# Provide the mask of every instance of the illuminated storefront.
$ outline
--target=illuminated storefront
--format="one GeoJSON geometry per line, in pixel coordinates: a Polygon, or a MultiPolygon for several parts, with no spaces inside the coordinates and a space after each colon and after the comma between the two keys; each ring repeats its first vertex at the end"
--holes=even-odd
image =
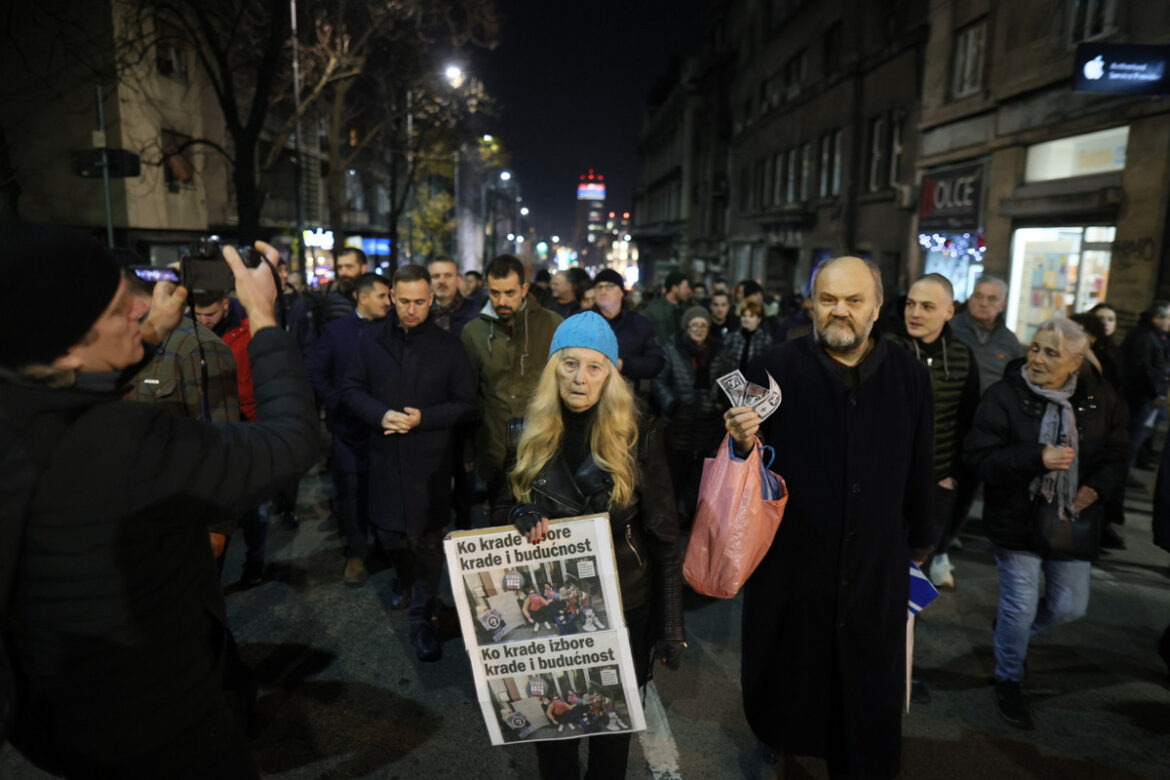
{"type": "Polygon", "coordinates": [[[986,244],[983,233],[984,182],[986,170],[983,162],[933,170],[923,177],[919,214],[919,229],[918,242],[924,253],[923,273],[937,273],[947,278],[954,287],[956,303],[966,301],[973,291],[975,280],[983,273],[986,244]]]}

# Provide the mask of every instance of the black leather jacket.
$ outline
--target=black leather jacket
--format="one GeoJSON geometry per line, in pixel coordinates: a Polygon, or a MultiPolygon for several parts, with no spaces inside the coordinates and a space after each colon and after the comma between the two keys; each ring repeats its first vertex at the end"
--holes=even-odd
{"type": "MultiPolygon", "coordinates": [[[[608,506],[613,480],[590,456],[574,474],[560,452],[549,461],[533,481],[531,503],[550,519],[609,512],[623,606],[626,611],[650,603],[653,619],[651,640],[684,641],[684,625],[681,602],[682,576],[677,515],[661,434],[650,426],[644,426],[639,438],[638,471],[634,498],[627,506],[616,508],[608,506]]],[[[493,524],[511,525],[510,512],[518,503],[506,484],[497,497],[493,512],[493,524]]],[[[509,464],[514,463],[516,454],[509,452],[509,464]]]]}

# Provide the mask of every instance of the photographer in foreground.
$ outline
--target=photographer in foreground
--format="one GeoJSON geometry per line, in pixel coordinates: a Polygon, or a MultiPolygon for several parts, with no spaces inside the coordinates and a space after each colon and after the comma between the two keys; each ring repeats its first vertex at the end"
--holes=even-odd
{"type": "MultiPolygon", "coordinates": [[[[223,250],[254,334],[249,349],[256,392],[257,423],[213,424],[177,418],[157,406],[123,402],[123,384],[144,357],[143,341],[157,345],[178,322],[188,290],[166,283],[157,284],[150,310],[130,293],[110,252],[91,238],[59,227],[19,226],[0,249],[4,327],[0,327],[0,443],[5,468],[0,476],[0,565],[0,616],[18,693],[11,740],[33,763],[53,773],[85,778],[259,778],[244,733],[226,705],[222,684],[228,635],[224,603],[206,531],[207,516],[251,507],[310,467],[318,455],[317,422],[308,381],[292,339],[275,325],[275,277],[266,263],[249,270],[232,247],[223,250]],[[33,321],[37,329],[15,327],[33,321]]],[[[272,261],[277,255],[270,246],[256,245],[272,261]]]]}

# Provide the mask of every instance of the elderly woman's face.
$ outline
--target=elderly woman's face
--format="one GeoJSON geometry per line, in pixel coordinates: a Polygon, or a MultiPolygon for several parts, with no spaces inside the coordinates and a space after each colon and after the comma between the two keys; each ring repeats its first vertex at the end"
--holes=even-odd
{"type": "Polygon", "coordinates": [[[709,334],[710,326],[706,319],[702,317],[693,317],[686,326],[687,334],[696,344],[701,345],[705,343],[709,334]]]}
{"type": "Polygon", "coordinates": [[[1057,389],[1063,387],[1070,375],[1080,367],[1082,356],[1071,353],[1056,331],[1038,331],[1031,344],[1027,356],[1027,372],[1030,380],[1034,385],[1047,389],[1057,389]]]}
{"type": "Polygon", "coordinates": [[[598,401],[609,377],[611,369],[610,361],[604,354],[592,349],[580,347],[570,347],[559,351],[556,356],[560,362],[557,371],[559,395],[564,405],[572,411],[579,412],[592,408],[598,401]]]}

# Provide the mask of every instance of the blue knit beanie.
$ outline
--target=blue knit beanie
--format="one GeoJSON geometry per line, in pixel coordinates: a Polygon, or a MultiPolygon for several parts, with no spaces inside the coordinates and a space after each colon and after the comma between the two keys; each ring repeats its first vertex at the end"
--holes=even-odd
{"type": "Polygon", "coordinates": [[[619,349],[617,340],[608,322],[600,315],[591,311],[576,314],[564,320],[554,333],[549,351],[549,358],[560,349],[571,347],[589,348],[604,354],[616,367],[619,359],[619,349]]]}

